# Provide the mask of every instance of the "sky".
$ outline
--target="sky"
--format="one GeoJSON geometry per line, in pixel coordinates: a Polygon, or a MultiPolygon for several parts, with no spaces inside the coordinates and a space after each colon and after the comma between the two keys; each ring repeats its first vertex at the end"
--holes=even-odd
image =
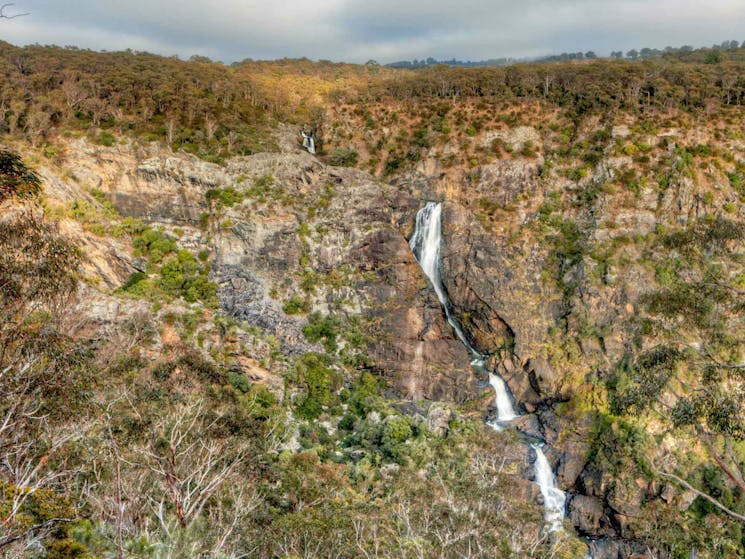
{"type": "Polygon", "coordinates": [[[561,53],[593,50],[600,55],[642,47],[660,48],[685,45],[707,46],[727,40],[745,41],[745,0],[348,0],[14,0],[16,4],[5,9],[5,14],[29,13],[23,17],[0,20],[0,39],[18,45],[37,43],[105,50],[133,49],[186,58],[197,54],[228,63],[245,59],[306,58],[363,63],[373,58],[381,63],[424,58],[472,60],[506,57],[525,58],[561,53]]]}

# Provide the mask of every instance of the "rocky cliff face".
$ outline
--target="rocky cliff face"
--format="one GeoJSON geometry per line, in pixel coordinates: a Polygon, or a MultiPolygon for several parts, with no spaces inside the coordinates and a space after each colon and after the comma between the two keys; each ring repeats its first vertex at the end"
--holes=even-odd
{"type": "MultiPolygon", "coordinates": [[[[656,271],[664,260],[646,240],[657,232],[694,222],[706,215],[726,215],[743,211],[737,195],[729,188],[726,174],[702,163],[703,173],[673,171],[662,187],[645,178],[631,191],[624,178],[635,164],[629,156],[607,156],[588,175],[571,179],[550,170],[542,157],[498,161],[467,172],[459,185],[445,175],[453,172],[433,161],[419,166],[404,179],[412,183],[429,181],[430,188],[447,198],[444,208],[443,280],[457,314],[478,349],[493,355],[493,366],[508,383],[517,402],[528,415],[515,423],[518,429],[547,440],[561,487],[570,492],[567,514],[581,535],[611,539],[597,549],[596,557],[628,556],[635,547],[631,544],[614,542],[613,538],[634,536],[632,525],[640,518],[643,502],[661,502],[684,510],[693,496],[670,485],[651,483],[630,464],[627,471],[611,471],[597,461],[597,414],[592,403],[598,392],[588,381],[610,373],[636,341],[633,326],[641,296],[657,285],[656,271]]],[[[643,140],[659,147],[661,167],[670,164],[674,170],[682,165],[678,148],[695,140],[675,132],[643,140]]]]}
{"type": "MultiPolygon", "coordinates": [[[[294,297],[307,301],[306,311],[334,312],[363,318],[368,336],[370,366],[386,376],[401,395],[407,398],[462,402],[479,396],[466,351],[454,337],[406,242],[420,201],[412,195],[402,195],[362,171],[325,167],[315,158],[301,151],[236,158],[221,167],[191,157],[147,149],[94,147],[81,140],[68,146],[64,175],[52,167],[42,169],[51,203],[68,205],[79,199],[98,207],[90,188],[101,191],[119,214],[140,219],[179,237],[179,245],[193,252],[208,251],[221,306],[230,315],[275,336],[287,356],[312,350],[302,333],[305,315],[287,314],[282,306],[294,297]],[[217,201],[210,206],[209,195],[218,196],[226,189],[234,189],[244,200],[230,207],[217,201]]],[[[125,243],[85,233],[75,220],[65,219],[62,226],[83,244],[88,260],[88,275],[113,290],[143,265],[129,255],[125,243]]]]}

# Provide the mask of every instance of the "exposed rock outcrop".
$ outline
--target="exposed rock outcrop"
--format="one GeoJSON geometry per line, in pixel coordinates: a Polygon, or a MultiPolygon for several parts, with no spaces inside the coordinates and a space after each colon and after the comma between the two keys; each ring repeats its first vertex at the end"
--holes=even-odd
{"type": "MultiPolygon", "coordinates": [[[[180,246],[196,252],[206,250],[212,255],[211,266],[221,305],[232,316],[277,337],[284,352],[291,355],[315,349],[303,336],[304,315],[287,315],[282,304],[294,295],[308,300],[309,309],[363,317],[368,335],[371,366],[389,379],[405,398],[462,401],[479,396],[466,351],[453,335],[410,250],[406,238],[420,201],[414,196],[395,191],[365,173],[351,169],[326,167],[309,154],[293,150],[289,140],[283,143],[288,153],[233,158],[224,165],[210,164],[188,155],[160,151],[153,146],[140,153],[131,146],[95,147],[80,139],[68,147],[69,178],[62,177],[53,169],[43,169],[48,195],[64,204],[83,198],[97,204],[87,189],[89,185],[101,191],[120,214],[137,218],[180,237],[180,246]],[[206,193],[228,189],[253,194],[233,205],[211,207],[206,193]]],[[[123,247],[84,234],[75,221],[62,222],[71,236],[81,239],[86,248],[90,276],[102,279],[110,290],[119,287],[138,266],[123,247]]]]}

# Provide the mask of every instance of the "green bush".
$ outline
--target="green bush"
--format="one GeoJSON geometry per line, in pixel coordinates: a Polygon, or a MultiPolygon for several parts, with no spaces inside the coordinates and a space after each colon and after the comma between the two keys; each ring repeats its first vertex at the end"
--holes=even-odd
{"type": "Polygon", "coordinates": [[[206,199],[210,207],[214,207],[218,208],[225,207],[229,208],[243,201],[245,195],[231,186],[220,189],[209,189],[205,194],[206,199]]]}
{"type": "Polygon", "coordinates": [[[229,374],[228,381],[231,386],[237,390],[245,394],[250,391],[250,384],[247,377],[245,375],[241,374],[231,371],[229,374]]]}
{"type": "Polygon", "coordinates": [[[316,343],[321,342],[327,353],[335,353],[338,347],[337,338],[339,333],[340,321],[331,315],[324,316],[319,312],[316,311],[308,317],[308,323],[303,329],[303,333],[306,339],[312,343],[316,343]]]}
{"type": "Polygon", "coordinates": [[[149,228],[147,228],[133,239],[133,244],[136,250],[136,255],[145,256],[154,263],[158,263],[162,260],[164,256],[172,252],[176,252],[178,247],[175,239],[159,231],[149,228]]]}
{"type": "Polygon", "coordinates": [[[206,269],[202,267],[191,253],[185,250],[179,250],[176,256],[166,259],[161,267],[159,285],[165,292],[175,297],[181,297],[188,302],[201,301],[211,303],[215,300],[217,286],[208,279],[206,269]]]}
{"type": "Polygon", "coordinates": [[[93,139],[96,144],[108,147],[115,145],[116,141],[116,137],[112,133],[108,131],[102,131],[93,139]]]}
{"type": "Polygon", "coordinates": [[[119,288],[124,291],[129,291],[133,288],[139,283],[148,278],[148,276],[146,273],[137,271],[131,274],[124,284],[119,288]]]}
{"type": "Polygon", "coordinates": [[[299,416],[306,419],[314,419],[318,417],[328,408],[338,403],[336,392],[340,386],[341,376],[329,367],[330,361],[328,357],[320,354],[309,353],[304,355],[296,365],[296,369],[298,380],[305,390],[296,407],[299,416]]]}
{"type": "Polygon", "coordinates": [[[252,185],[247,192],[247,196],[262,199],[266,197],[269,194],[273,193],[275,184],[273,176],[267,174],[255,179],[252,185]]]}
{"type": "Polygon", "coordinates": [[[381,407],[381,398],[380,394],[383,382],[365,370],[353,386],[346,399],[350,411],[359,417],[364,418],[372,411],[381,407]]]}
{"type": "Polygon", "coordinates": [[[133,239],[136,255],[147,257],[149,262],[148,268],[151,274],[157,273],[157,277],[152,278],[141,272],[133,273],[121,289],[136,296],[152,299],[163,294],[173,297],[180,297],[189,302],[201,301],[212,306],[216,301],[217,285],[208,279],[209,265],[203,265],[187,250],[179,250],[175,239],[159,231],[147,228],[133,239]]]}
{"type": "Polygon", "coordinates": [[[32,198],[38,196],[41,191],[41,181],[38,176],[25,165],[19,154],[5,150],[0,150],[0,202],[12,196],[16,196],[20,198],[32,198]]]}
{"type": "Polygon", "coordinates": [[[307,314],[310,310],[310,303],[307,299],[302,297],[298,295],[295,295],[283,303],[283,311],[288,315],[292,315],[307,314]]]}

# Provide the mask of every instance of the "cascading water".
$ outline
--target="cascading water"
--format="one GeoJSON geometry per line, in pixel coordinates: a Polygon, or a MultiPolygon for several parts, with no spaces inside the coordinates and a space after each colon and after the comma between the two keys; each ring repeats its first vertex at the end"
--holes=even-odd
{"type": "Polygon", "coordinates": [[[490,423],[494,428],[501,429],[501,423],[517,418],[506,383],[497,375],[485,368],[483,356],[478,353],[469,342],[457,321],[452,314],[450,303],[441,280],[440,271],[441,217],[442,208],[441,204],[436,202],[427,202],[423,208],[417,213],[415,231],[409,242],[410,246],[426,277],[430,280],[439,301],[443,308],[448,321],[459,339],[467,349],[472,358],[471,365],[481,373],[488,373],[490,382],[496,393],[497,423],[490,423]]]}
{"type": "Polygon", "coordinates": [[[544,500],[545,516],[551,532],[556,532],[562,530],[562,520],[565,515],[565,509],[566,497],[565,493],[556,486],[555,478],[551,467],[540,445],[531,445],[536,454],[535,471],[535,478],[544,500]]]}
{"type": "Polygon", "coordinates": [[[426,277],[430,280],[437,297],[445,312],[448,321],[459,339],[468,350],[472,358],[477,360],[481,357],[470,344],[457,321],[452,316],[451,307],[441,280],[440,270],[441,218],[441,203],[427,202],[425,206],[417,213],[415,231],[410,240],[409,244],[426,277]]]}
{"type": "Polygon", "coordinates": [[[505,381],[499,376],[493,372],[489,372],[489,382],[494,389],[496,394],[496,405],[498,412],[498,421],[503,422],[510,421],[518,417],[512,405],[512,403],[505,381]]]}
{"type": "MultiPolygon", "coordinates": [[[[505,423],[518,417],[514,409],[506,383],[500,376],[486,369],[484,357],[475,350],[468,340],[453,314],[440,274],[441,215],[442,207],[440,203],[428,202],[417,212],[415,230],[409,242],[411,248],[425,275],[429,279],[444,310],[447,319],[459,339],[467,349],[472,358],[471,365],[481,374],[488,374],[490,384],[494,388],[496,396],[497,420],[489,423],[494,429],[501,430],[505,423]]],[[[565,494],[556,487],[555,479],[550,465],[540,446],[533,446],[536,453],[535,472],[536,481],[539,486],[544,500],[545,516],[551,532],[561,531],[566,498],[565,494]]]]}

